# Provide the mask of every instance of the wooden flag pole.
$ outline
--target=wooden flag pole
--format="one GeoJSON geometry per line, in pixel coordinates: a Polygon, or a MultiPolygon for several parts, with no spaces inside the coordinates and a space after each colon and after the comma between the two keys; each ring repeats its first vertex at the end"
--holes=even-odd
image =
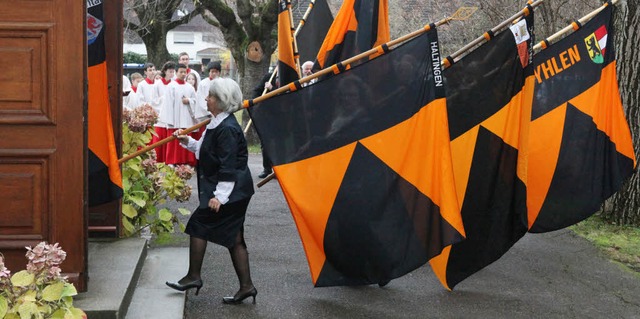
{"type": "MultiPolygon", "coordinates": [[[[378,46],[341,62],[325,68],[311,75],[301,78],[298,82],[302,84],[333,72],[338,69],[338,64],[345,66],[374,54],[385,52],[382,47],[386,46],[390,48],[418,36],[431,29],[431,25],[425,25],[424,27],[396,39],[390,41],[383,45],[378,46]]],[[[262,96],[256,98],[252,100],[252,103],[258,103],[277,95],[294,89],[295,85],[291,82],[289,85],[283,86],[262,96]]],[[[454,20],[465,20],[468,16],[463,17],[459,16],[462,8],[451,16],[443,19],[435,23],[436,27],[450,22],[454,20]]],[[[249,100],[245,100],[243,105],[247,109],[250,105],[249,100]]]]}
{"type": "MultiPolygon", "coordinates": [[[[149,151],[155,148],[168,143],[176,139],[177,138],[172,135],[170,136],[150,145],[147,146],[131,154],[127,155],[122,158],[118,160],[118,164],[120,164],[149,151]]],[[[195,125],[189,128],[181,130],[186,134],[196,130],[210,123],[211,119],[208,119],[195,125]]]]}
{"type": "Polygon", "coordinates": [[[308,7],[303,16],[301,20],[298,24],[295,31],[294,36],[297,36],[300,31],[305,23],[306,23],[306,19],[307,19],[312,9],[315,4],[316,0],[311,0],[308,7]]]}
{"type": "MultiPolygon", "coordinates": [[[[550,36],[546,39],[540,42],[534,46],[534,50],[539,50],[543,48],[543,43],[547,42],[549,44],[557,40],[563,36],[567,33],[574,30],[574,24],[572,23],[559,31],[550,36]]],[[[581,24],[583,24],[587,22],[609,5],[606,1],[603,5],[584,16],[577,21],[581,24]]],[[[613,5],[617,4],[618,0],[612,0],[611,3],[613,5]]]]}
{"type": "Polygon", "coordinates": [[[299,53],[297,45],[296,35],[295,31],[297,31],[293,28],[293,24],[292,7],[291,0],[287,0],[288,13],[290,21],[291,30],[292,42],[293,40],[294,59],[296,66],[296,70],[298,74],[298,78],[300,78],[301,74],[301,68],[299,58],[299,53]]]}
{"type": "Polygon", "coordinates": [[[261,187],[270,181],[275,178],[275,173],[271,172],[273,173],[270,174],[266,177],[256,184],[259,189],[261,187]]]}
{"type": "MultiPolygon", "coordinates": [[[[453,53],[450,57],[455,61],[459,60],[462,56],[476,46],[488,40],[484,35],[477,38],[460,49],[453,53]]],[[[525,15],[528,8],[524,8],[518,12],[495,27],[491,29],[491,32],[496,33],[502,30],[507,26],[513,23],[513,21],[518,19],[525,15]]],[[[530,4],[531,7],[534,8],[540,5],[545,0],[537,0],[530,4]]]]}

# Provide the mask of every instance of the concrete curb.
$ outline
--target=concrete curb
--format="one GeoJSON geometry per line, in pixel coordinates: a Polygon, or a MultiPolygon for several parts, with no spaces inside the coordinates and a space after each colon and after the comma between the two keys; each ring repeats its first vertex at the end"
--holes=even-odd
{"type": "Polygon", "coordinates": [[[74,306],[84,310],[90,319],[119,319],[124,318],[132,298],[147,252],[146,239],[138,238],[129,238],[113,241],[95,241],[89,242],[88,253],[88,266],[89,272],[88,291],[80,294],[75,298],[74,306]]]}

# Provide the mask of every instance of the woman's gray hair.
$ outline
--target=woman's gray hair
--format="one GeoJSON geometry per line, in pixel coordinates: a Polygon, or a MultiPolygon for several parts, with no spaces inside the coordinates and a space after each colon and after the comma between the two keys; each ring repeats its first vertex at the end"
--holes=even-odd
{"type": "Polygon", "coordinates": [[[223,112],[233,113],[242,108],[242,93],[240,87],[235,81],[228,78],[217,78],[211,81],[209,89],[209,96],[214,98],[218,101],[217,108],[223,112]]]}

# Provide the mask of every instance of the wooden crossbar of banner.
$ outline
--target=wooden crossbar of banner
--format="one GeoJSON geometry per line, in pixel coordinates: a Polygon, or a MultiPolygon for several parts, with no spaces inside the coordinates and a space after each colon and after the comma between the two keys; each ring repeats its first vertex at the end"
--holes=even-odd
{"type": "MultiPolygon", "coordinates": [[[[405,42],[420,35],[425,32],[429,31],[432,27],[430,25],[426,25],[422,28],[414,31],[410,33],[364,52],[338,63],[345,66],[370,56],[374,54],[378,54],[383,51],[382,47],[386,46],[390,48],[394,47],[401,43],[405,42]]],[[[334,68],[336,68],[338,64],[334,64],[311,75],[301,78],[298,82],[301,84],[306,83],[317,78],[334,72],[334,68]]],[[[254,103],[258,103],[282,93],[289,91],[290,86],[286,85],[264,95],[251,100],[254,103]]],[[[466,19],[466,17],[459,17],[458,12],[460,9],[453,15],[445,18],[435,23],[436,27],[447,23],[454,20],[459,20],[466,19]]],[[[244,108],[249,108],[249,100],[244,100],[244,108]]]]}
{"type": "MultiPolygon", "coordinates": [[[[450,56],[454,62],[458,60],[473,48],[482,43],[488,41],[486,37],[482,35],[466,45],[455,52],[450,56]]],[[[530,8],[526,7],[490,30],[492,33],[496,34],[504,29],[511,24],[516,20],[526,15],[526,11],[530,8]]],[[[538,0],[528,4],[533,8],[537,7],[545,1],[543,0],[538,0]]]]}
{"type": "MultiPolygon", "coordinates": [[[[118,164],[120,164],[149,151],[155,148],[168,143],[176,139],[177,138],[172,135],[170,136],[150,145],[147,146],[131,154],[127,155],[122,158],[118,160],[118,164]]],[[[183,134],[187,134],[200,128],[210,123],[211,119],[206,120],[186,129],[182,130],[183,134]]]]}
{"type": "MultiPolygon", "coordinates": [[[[557,40],[563,36],[571,31],[575,30],[573,23],[564,28],[545,39],[534,46],[534,50],[540,50],[542,47],[545,41],[549,44],[557,40]]],[[[584,16],[577,21],[583,25],[608,6],[610,4],[606,1],[603,5],[584,16]]],[[[611,3],[613,5],[617,4],[618,0],[612,0],[611,3]]]]}

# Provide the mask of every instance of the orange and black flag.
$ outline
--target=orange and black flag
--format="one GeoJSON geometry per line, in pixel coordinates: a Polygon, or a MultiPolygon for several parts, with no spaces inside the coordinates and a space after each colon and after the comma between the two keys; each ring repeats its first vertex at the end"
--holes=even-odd
{"type": "Polygon", "coordinates": [[[88,81],[88,147],[89,183],[88,187],[89,193],[89,206],[100,205],[121,198],[123,194],[121,173],[119,168],[112,124],[107,82],[107,69],[105,59],[105,52],[103,7],[102,2],[87,1],[87,19],[88,69],[87,73],[88,81]]]}
{"type": "Polygon", "coordinates": [[[464,235],[455,189],[449,141],[444,87],[436,29],[431,30],[382,55],[313,85],[268,99],[248,108],[268,155],[274,163],[274,170],[295,220],[308,260],[314,286],[359,285],[382,283],[401,276],[423,265],[446,246],[462,240],[464,235]]]}
{"type": "Polygon", "coordinates": [[[531,69],[533,26],[533,10],[529,14],[512,27],[494,36],[488,33],[484,36],[490,40],[445,70],[444,74],[447,80],[447,104],[452,155],[457,196],[461,201],[461,213],[466,234],[466,240],[446,248],[443,253],[430,261],[433,270],[443,285],[450,289],[465,279],[498,259],[526,234],[526,145],[533,84],[533,78],[531,69]]]}
{"type": "Polygon", "coordinates": [[[280,85],[282,86],[300,79],[299,70],[296,61],[296,55],[293,34],[294,36],[294,30],[291,24],[290,7],[291,7],[290,0],[279,0],[278,27],[278,74],[280,85]]]}
{"type": "Polygon", "coordinates": [[[296,37],[297,44],[300,55],[300,61],[315,61],[316,57],[333,21],[333,16],[328,5],[326,0],[312,0],[310,5],[311,9],[306,19],[301,20],[301,24],[300,29],[296,37]]]}
{"type": "Polygon", "coordinates": [[[535,83],[535,95],[533,104],[529,161],[528,208],[528,226],[530,232],[548,232],[572,225],[590,216],[599,209],[604,201],[618,190],[635,169],[636,161],[629,128],[623,110],[616,77],[616,66],[611,15],[613,8],[608,6],[583,26],[574,23],[575,32],[535,55],[534,59],[535,83]]]}
{"type": "Polygon", "coordinates": [[[337,14],[326,36],[318,53],[314,69],[321,69],[325,68],[359,54],[379,45],[389,42],[390,38],[389,32],[388,9],[388,0],[345,0],[337,14]]]}

